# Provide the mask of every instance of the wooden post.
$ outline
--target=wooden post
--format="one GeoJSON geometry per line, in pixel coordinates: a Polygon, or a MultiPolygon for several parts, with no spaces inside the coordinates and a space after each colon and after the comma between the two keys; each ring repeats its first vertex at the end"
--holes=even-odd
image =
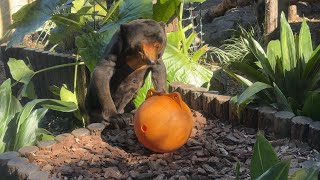
{"type": "Polygon", "coordinates": [[[278,0],[266,0],[265,3],[265,30],[264,39],[266,46],[271,39],[271,35],[276,29],[278,25],[278,0]]]}

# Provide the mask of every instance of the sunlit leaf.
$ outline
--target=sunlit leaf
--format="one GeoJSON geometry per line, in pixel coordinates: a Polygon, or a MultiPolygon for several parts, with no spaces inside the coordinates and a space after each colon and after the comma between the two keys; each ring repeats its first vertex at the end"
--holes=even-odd
{"type": "Polygon", "coordinates": [[[256,141],[253,148],[253,155],[251,160],[250,169],[250,173],[251,179],[256,179],[263,174],[270,168],[279,162],[279,161],[276,154],[271,145],[268,141],[263,135],[259,133],[256,141]]]}
{"type": "Polygon", "coordinates": [[[25,64],[23,60],[17,60],[13,58],[9,58],[8,64],[10,71],[11,74],[14,80],[27,84],[28,84],[31,79],[35,74],[34,71],[33,71],[25,64]]]}

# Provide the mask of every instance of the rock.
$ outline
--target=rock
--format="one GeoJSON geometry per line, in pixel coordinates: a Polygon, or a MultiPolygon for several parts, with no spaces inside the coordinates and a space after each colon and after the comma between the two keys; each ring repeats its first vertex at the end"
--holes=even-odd
{"type": "Polygon", "coordinates": [[[121,173],[118,169],[117,167],[109,167],[104,169],[105,175],[104,173],[104,178],[111,178],[120,179],[121,177],[121,173]]]}
{"type": "Polygon", "coordinates": [[[226,12],[224,16],[216,17],[211,23],[203,25],[203,30],[204,34],[203,39],[206,43],[212,46],[218,47],[224,43],[224,40],[231,38],[233,35],[233,31],[230,31],[237,29],[239,24],[240,25],[245,29],[248,27],[253,26],[256,24],[256,20],[254,12],[252,7],[248,6],[240,8],[234,8],[226,12]]]}

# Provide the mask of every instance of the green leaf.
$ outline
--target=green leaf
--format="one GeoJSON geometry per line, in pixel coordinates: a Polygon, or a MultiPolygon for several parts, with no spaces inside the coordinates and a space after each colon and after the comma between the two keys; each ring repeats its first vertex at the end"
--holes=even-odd
{"type": "MultiPolygon", "coordinates": [[[[198,35],[194,32],[192,32],[186,40],[186,47],[190,48],[193,42],[197,36],[198,35]]],[[[208,49],[208,46],[206,46],[206,49],[208,49]]],[[[176,32],[178,32],[177,30],[176,32]]]]}
{"type": "Polygon", "coordinates": [[[247,77],[255,81],[259,81],[264,83],[268,83],[268,81],[262,73],[260,72],[255,68],[243,62],[235,61],[230,63],[230,67],[234,69],[238,70],[246,75],[246,77],[247,77]]]}
{"type": "Polygon", "coordinates": [[[290,161],[281,161],[270,168],[260,176],[257,178],[255,179],[258,180],[286,180],[288,179],[288,175],[290,163],[290,161]]]}
{"type": "Polygon", "coordinates": [[[253,154],[250,166],[250,173],[251,179],[256,179],[264,173],[279,161],[276,154],[271,145],[265,137],[260,133],[259,133],[253,149],[253,154]]]}
{"type": "Polygon", "coordinates": [[[279,40],[273,40],[272,42],[271,40],[268,44],[267,50],[267,54],[268,60],[272,68],[273,72],[275,72],[275,71],[277,60],[281,59],[282,54],[281,51],[281,44],[279,40]]]}
{"type": "Polygon", "coordinates": [[[275,80],[274,73],[271,66],[263,49],[258,42],[251,37],[250,38],[244,39],[245,43],[246,43],[250,50],[258,60],[261,64],[263,72],[266,76],[270,78],[274,81],[275,80]]]}
{"type": "Polygon", "coordinates": [[[273,83],[275,96],[276,96],[276,101],[278,105],[278,108],[281,110],[288,111],[292,112],[292,108],[290,106],[288,101],[286,97],[282,92],[277,85],[278,84],[273,83]]]}
{"type": "Polygon", "coordinates": [[[50,140],[54,140],[55,136],[54,138],[54,135],[47,130],[42,128],[37,128],[36,131],[36,139],[37,141],[50,140]]]}
{"type": "Polygon", "coordinates": [[[236,166],[236,180],[240,180],[240,165],[239,161],[237,161],[236,166]]]}
{"type": "Polygon", "coordinates": [[[308,93],[302,109],[304,115],[305,115],[313,119],[314,120],[320,120],[320,113],[319,109],[320,105],[320,91],[313,91],[308,93]]]}
{"type": "Polygon", "coordinates": [[[29,68],[24,62],[23,60],[17,60],[13,58],[9,58],[8,65],[10,70],[11,76],[12,74],[13,79],[19,82],[21,82],[25,84],[28,84],[31,79],[35,74],[35,72],[30,69],[29,68]]]}
{"type": "Polygon", "coordinates": [[[282,11],[280,21],[281,25],[280,32],[280,40],[281,44],[282,58],[283,66],[284,70],[290,71],[296,67],[297,60],[296,59],[296,54],[295,43],[293,33],[289,24],[287,21],[285,16],[283,12],[282,11]]]}
{"type": "Polygon", "coordinates": [[[11,29],[15,28],[15,32],[13,33],[11,38],[8,44],[7,43],[7,48],[11,47],[14,45],[23,41],[24,36],[35,31],[40,27],[48,20],[49,20],[54,13],[55,12],[55,8],[60,4],[60,0],[37,0],[24,6],[18,11],[17,12],[13,14],[13,23],[10,27],[11,29]]]}
{"type": "Polygon", "coordinates": [[[20,92],[18,96],[18,99],[21,99],[22,97],[26,97],[30,99],[36,99],[37,97],[35,90],[35,89],[34,85],[32,81],[31,81],[27,84],[23,84],[23,85],[20,92]]]}
{"type": "Polygon", "coordinates": [[[232,72],[228,70],[224,69],[225,72],[230,76],[239,82],[248,87],[252,85],[253,83],[249,80],[246,78],[242,76],[232,72]]]}
{"type": "Polygon", "coordinates": [[[306,89],[307,91],[314,90],[317,86],[320,79],[320,44],[313,52],[310,59],[307,64],[303,73],[303,78],[306,79],[310,80],[310,81],[307,85],[306,89]]]}
{"type": "Polygon", "coordinates": [[[293,180],[317,180],[318,178],[319,171],[315,169],[301,169],[297,170],[293,175],[290,175],[292,176],[288,179],[293,180]]]}
{"type": "Polygon", "coordinates": [[[77,101],[76,95],[69,90],[67,88],[65,84],[61,87],[60,92],[60,99],[63,101],[68,102],[72,102],[76,104],[78,104],[77,101]]]}
{"type": "Polygon", "coordinates": [[[200,48],[195,52],[194,51],[192,58],[191,56],[192,61],[198,62],[202,55],[203,56],[208,50],[208,45],[205,45],[200,48]]]}
{"type": "Polygon", "coordinates": [[[4,139],[6,132],[7,134],[8,125],[12,120],[13,119],[15,114],[20,111],[21,107],[21,105],[17,99],[13,96],[12,97],[11,86],[11,79],[8,79],[2,83],[0,87],[0,123],[0,153],[4,152],[6,148],[8,142],[4,139]]]}
{"type": "Polygon", "coordinates": [[[102,56],[105,48],[108,42],[108,37],[105,36],[101,33],[92,32],[92,33],[83,34],[83,35],[76,37],[75,43],[77,47],[78,51],[79,54],[84,61],[90,72],[92,72],[97,63],[102,59],[102,56]]]}
{"type": "MultiPolygon", "coordinates": [[[[171,82],[178,81],[185,83],[194,85],[198,87],[202,86],[202,85],[210,80],[212,76],[212,72],[206,68],[193,61],[187,56],[175,47],[169,44],[168,43],[162,58],[165,65],[167,69],[167,83],[170,84],[171,82]]],[[[151,88],[151,78],[146,78],[145,84],[139,92],[135,102],[136,108],[144,101],[147,90],[151,88]]]]}
{"type": "Polygon", "coordinates": [[[178,49],[180,49],[181,45],[182,37],[180,32],[178,31],[172,31],[174,32],[167,33],[167,44],[169,44],[173,46],[178,49]]]}
{"type": "Polygon", "coordinates": [[[15,143],[14,150],[17,150],[22,147],[27,145],[31,145],[35,142],[36,138],[36,129],[37,131],[39,121],[42,119],[48,110],[49,109],[43,108],[39,109],[37,109],[32,111],[29,116],[27,116],[24,120],[23,118],[23,123],[21,123],[18,129],[16,138],[15,143]]]}
{"type": "Polygon", "coordinates": [[[250,86],[238,97],[238,101],[236,101],[240,104],[244,103],[245,102],[250,98],[255,95],[259,92],[263,90],[268,88],[272,88],[273,87],[269,85],[261,82],[256,82],[250,86]]]}
{"type": "Polygon", "coordinates": [[[179,0],[172,0],[164,2],[161,1],[157,1],[157,3],[153,5],[153,19],[157,21],[162,21],[166,23],[168,22],[173,15],[175,15],[175,13],[180,4],[179,0]]]}
{"type": "Polygon", "coordinates": [[[302,61],[303,61],[305,65],[309,60],[313,51],[311,36],[310,32],[309,27],[306,22],[306,21],[305,17],[304,20],[303,20],[299,35],[299,56],[302,61]]]}

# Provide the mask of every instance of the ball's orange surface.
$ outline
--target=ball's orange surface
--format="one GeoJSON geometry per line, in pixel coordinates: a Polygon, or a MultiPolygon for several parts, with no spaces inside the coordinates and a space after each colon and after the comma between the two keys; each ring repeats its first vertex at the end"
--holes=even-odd
{"type": "Polygon", "coordinates": [[[134,120],[134,130],[139,142],[147,148],[155,152],[170,152],[176,150],[185,144],[189,137],[191,133],[193,125],[193,119],[192,114],[189,108],[182,100],[179,93],[174,93],[163,95],[156,95],[147,97],[146,101],[139,107],[135,115],[134,120]]]}

